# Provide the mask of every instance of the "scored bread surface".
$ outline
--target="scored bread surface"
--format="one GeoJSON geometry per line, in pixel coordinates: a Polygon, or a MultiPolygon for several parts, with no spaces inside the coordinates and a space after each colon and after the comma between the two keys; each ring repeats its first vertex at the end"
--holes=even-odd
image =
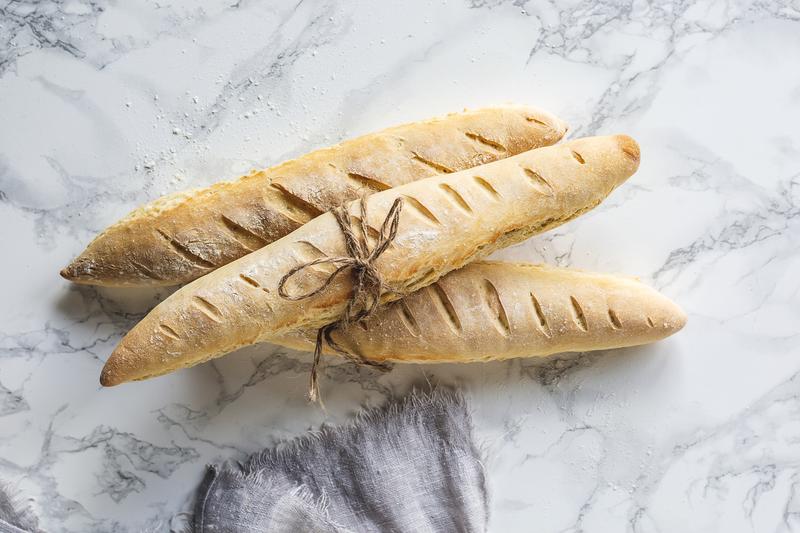
{"type": "MultiPolygon", "coordinates": [[[[471,362],[545,355],[561,352],[597,350],[639,345],[660,340],[680,330],[686,322],[686,316],[677,305],[653,289],[634,279],[538,265],[497,262],[475,262],[445,276],[436,282],[381,309],[374,316],[343,331],[333,331],[333,340],[348,352],[375,361],[424,362],[471,362]]],[[[297,349],[314,351],[316,330],[293,331],[270,341],[297,349]]],[[[334,353],[326,346],[326,353],[334,353]]]]}
{"type": "Polygon", "coordinates": [[[206,188],[166,196],[136,210],[95,238],[81,255],[61,272],[64,277],[78,283],[112,286],[174,285],[190,281],[284,236],[325,211],[359,197],[437,174],[458,171],[501,159],[532,149],[557,143],[566,132],[566,125],[556,117],[531,107],[508,106],[461,112],[431,120],[403,125],[360,137],[329,148],[318,150],[266,170],[252,173],[235,181],[219,183],[206,188]]]}
{"type": "MultiPolygon", "coordinates": [[[[580,139],[535,150],[458,173],[436,176],[367,196],[369,233],[374,237],[396,198],[404,199],[396,238],[374,264],[389,290],[383,299],[390,302],[432,283],[445,274],[498,249],[565,222],[594,207],[638,169],[639,147],[631,137],[619,135],[580,139]]],[[[350,276],[340,276],[321,293],[297,302],[279,297],[277,289],[281,277],[291,269],[322,257],[346,256],[344,239],[333,215],[326,212],[285,237],[187,285],[158,305],[122,339],[104,368],[100,382],[107,385],[164,374],[300,328],[314,328],[338,320],[353,289],[350,276]]],[[[323,281],[329,271],[323,264],[298,276],[300,285],[287,287],[291,293],[309,290],[323,281]]],[[[351,217],[359,216],[358,201],[347,205],[351,217]]]]}

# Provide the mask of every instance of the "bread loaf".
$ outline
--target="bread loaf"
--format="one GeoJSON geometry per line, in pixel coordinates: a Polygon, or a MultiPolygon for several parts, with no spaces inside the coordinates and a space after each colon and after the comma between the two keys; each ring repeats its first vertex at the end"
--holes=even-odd
{"type": "MultiPolygon", "coordinates": [[[[343,331],[333,331],[333,340],[348,352],[371,360],[420,363],[471,362],[546,355],[568,351],[586,351],[635,346],[660,340],[680,330],[686,322],[686,316],[680,308],[663,295],[634,279],[538,265],[497,262],[476,262],[450,273],[431,285],[388,305],[367,320],[343,331]]],[[[294,331],[271,341],[296,349],[314,351],[316,330],[294,331]]]]}
{"type": "Polygon", "coordinates": [[[566,130],[566,125],[554,116],[530,107],[519,106],[482,109],[392,128],[319,150],[263,171],[255,172],[236,181],[219,183],[210,187],[164,197],[136,210],[95,238],[81,255],[61,272],[62,277],[79,283],[112,286],[173,285],[188,282],[282,237],[325,211],[364,195],[401,185],[436,174],[458,171],[559,142],[566,130]]]}
{"type": "MultiPolygon", "coordinates": [[[[389,290],[383,299],[390,302],[430,284],[448,272],[503,247],[568,221],[596,205],[638,168],[640,151],[635,141],[627,136],[609,136],[581,139],[528,152],[462,172],[432,177],[367,196],[367,224],[374,236],[397,198],[404,199],[397,235],[385,253],[374,264],[389,290]]],[[[322,257],[346,256],[344,237],[331,212],[317,217],[285,237],[181,288],[155,308],[121,340],[102,371],[101,384],[110,385],[151,377],[208,360],[247,345],[285,334],[294,329],[318,327],[339,320],[353,289],[351,278],[341,275],[321,293],[299,302],[280,297],[277,290],[281,277],[295,267],[322,257]]],[[[321,264],[314,271],[305,271],[293,293],[318,284],[329,275],[321,264]]],[[[352,218],[359,215],[358,201],[347,205],[352,218]]]]}

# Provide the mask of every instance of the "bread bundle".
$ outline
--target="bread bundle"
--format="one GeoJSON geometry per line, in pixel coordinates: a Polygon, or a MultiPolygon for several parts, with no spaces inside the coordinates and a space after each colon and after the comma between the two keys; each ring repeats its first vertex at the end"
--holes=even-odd
{"type": "Polygon", "coordinates": [[[98,236],[61,275],[80,283],[123,286],[168,285],[191,281],[156,307],[122,339],[102,370],[101,383],[107,386],[153,377],[215,358],[247,345],[267,341],[301,349],[333,348],[368,362],[469,362],[638,345],[664,338],[684,326],[685,314],[664,296],[632,279],[541,266],[479,261],[494,251],[561,224],[596,206],[639,168],[639,145],[625,135],[584,138],[558,144],[567,129],[562,120],[527,106],[484,109],[393,128],[312,153],[239,180],[164,198],[137,210],[98,236]],[[355,324],[346,324],[367,274],[379,291],[375,296],[382,307],[372,314],[362,309],[355,324]],[[349,269],[359,276],[336,275],[349,269]]]}

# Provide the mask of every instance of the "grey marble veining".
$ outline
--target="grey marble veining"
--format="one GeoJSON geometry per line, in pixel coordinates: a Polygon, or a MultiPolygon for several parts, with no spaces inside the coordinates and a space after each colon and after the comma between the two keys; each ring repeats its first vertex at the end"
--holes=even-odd
{"type": "Polygon", "coordinates": [[[47,531],[161,531],[178,526],[207,462],[239,457],[328,421],[345,422],[361,404],[375,405],[430,380],[461,387],[473,405],[477,433],[485,449],[492,494],[491,531],[800,531],[800,349],[800,67],[800,4],[796,1],[555,1],[259,2],[0,0],[0,234],[4,251],[0,329],[0,476],[29,496],[47,531]],[[141,203],[173,191],[207,185],[370,130],[451,111],[503,102],[538,104],[571,122],[571,137],[624,131],[640,140],[642,169],[596,211],[497,256],[637,275],[682,304],[691,318],[685,331],[661,343],[641,348],[477,365],[396,366],[389,374],[332,361],[322,370],[325,412],[304,402],[310,357],[264,344],[157,380],[103,390],[96,381],[103,363],[122,334],[171,291],[98,289],[68,285],[56,274],[96,233],[141,203]]]}

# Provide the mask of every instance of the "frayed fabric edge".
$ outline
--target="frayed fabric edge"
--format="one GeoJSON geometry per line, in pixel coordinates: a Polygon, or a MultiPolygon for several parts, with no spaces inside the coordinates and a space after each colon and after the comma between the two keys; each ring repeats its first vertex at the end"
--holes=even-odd
{"type": "MultiPolygon", "coordinates": [[[[362,426],[373,423],[381,423],[391,418],[417,416],[419,412],[413,409],[430,405],[441,408],[453,406],[459,408],[459,412],[444,411],[450,418],[462,413],[466,415],[467,429],[467,439],[473,443],[473,427],[464,395],[455,390],[438,386],[427,390],[414,387],[402,400],[395,402],[391,401],[383,405],[365,408],[359,411],[351,421],[337,426],[323,424],[319,429],[310,431],[306,434],[281,441],[269,448],[252,455],[249,459],[239,465],[244,476],[252,475],[277,463],[282,463],[286,458],[294,456],[320,441],[339,435],[347,435],[358,431],[362,426]]],[[[479,456],[478,449],[472,446],[473,451],[479,456]]]]}
{"type": "Polygon", "coordinates": [[[18,492],[14,494],[9,484],[4,483],[0,485],[0,531],[11,533],[40,533],[38,519],[30,505],[27,504],[24,499],[18,492]]]}

